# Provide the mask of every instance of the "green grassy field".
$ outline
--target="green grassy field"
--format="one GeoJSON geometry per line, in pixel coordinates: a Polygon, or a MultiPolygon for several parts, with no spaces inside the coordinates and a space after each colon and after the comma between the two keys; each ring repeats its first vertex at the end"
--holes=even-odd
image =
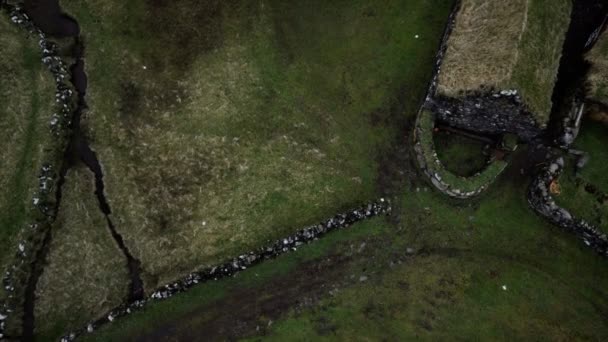
{"type": "Polygon", "coordinates": [[[66,177],[66,182],[63,189],[62,206],[53,228],[51,244],[46,266],[36,288],[37,303],[35,310],[37,332],[59,335],[65,332],[66,327],[85,326],[93,317],[98,317],[119,304],[127,297],[128,286],[130,281],[124,256],[115,243],[108,230],[106,220],[99,208],[97,200],[94,195],[93,174],[82,167],[70,171],[66,177]]]}
{"type": "Polygon", "coordinates": [[[519,165],[514,165],[481,200],[458,205],[425,187],[424,183],[415,180],[405,188],[420,187],[421,191],[406,190],[401,197],[399,218],[380,218],[357,225],[350,230],[337,233],[288,255],[246,271],[233,278],[206,284],[167,301],[155,304],[84,339],[93,341],[146,339],[167,340],[184,340],[198,336],[207,336],[211,339],[288,340],[398,340],[411,339],[438,340],[453,339],[506,340],[539,338],[543,340],[604,340],[608,334],[606,322],[608,273],[604,272],[605,261],[586,248],[575,238],[546,223],[528,208],[524,197],[529,176],[519,174],[519,165]],[[285,291],[292,286],[297,291],[285,291]]]}
{"type": "Polygon", "coordinates": [[[390,122],[391,107],[400,102],[410,111],[418,105],[432,71],[432,62],[451,2],[441,1],[346,1],[291,3],[276,1],[212,1],[201,4],[186,0],[177,2],[110,1],[62,2],[64,8],[78,19],[87,43],[88,101],[91,109],[86,121],[92,147],[97,151],[105,172],[106,189],[116,226],[134,255],[143,262],[145,286],[150,290],[204,264],[211,264],[322,219],[379,195],[376,189],[378,155],[388,149],[398,128],[390,122]]]}
{"type": "Polygon", "coordinates": [[[24,228],[40,215],[31,203],[38,187],[38,174],[42,165],[53,153],[54,142],[49,129],[49,121],[54,109],[54,87],[53,80],[40,61],[40,54],[35,37],[30,36],[12,24],[7,16],[3,12],[0,16],[0,76],[0,133],[0,220],[0,264],[3,270],[16,251],[17,241],[20,230],[24,228]]]}
{"type": "MultiPolygon", "coordinates": [[[[503,176],[478,199],[456,202],[431,190],[410,159],[413,124],[431,76],[436,51],[452,2],[439,0],[346,1],[290,3],[279,1],[156,1],[64,0],[61,5],[79,21],[86,43],[89,108],[82,124],[101,162],[112,219],[132,254],[142,261],[144,282],[148,291],[194,269],[216,263],[383,194],[384,186],[390,183],[394,214],[366,221],[223,280],[206,283],[165,301],[156,302],[85,337],[84,341],[181,340],[262,340],[398,340],[413,339],[546,340],[607,339],[608,279],[604,261],[572,236],[546,223],[527,207],[525,196],[531,173],[521,171],[525,148],[519,150],[503,176]]],[[[110,237],[94,197],[90,172],[76,168],[67,175],[62,208],[56,223],[47,265],[38,285],[36,308],[37,339],[44,342],[85,324],[124,297],[128,281],[123,258],[110,237]]],[[[447,142],[437,139],[451,170],[466,172],[477,163],[475,146],[447,142]]],[[[601,187],[608,183],[599,157],[583,173],[601,187]]],[[[579,142],[597,151],[606,138],[590,129],[579,142]]]]}

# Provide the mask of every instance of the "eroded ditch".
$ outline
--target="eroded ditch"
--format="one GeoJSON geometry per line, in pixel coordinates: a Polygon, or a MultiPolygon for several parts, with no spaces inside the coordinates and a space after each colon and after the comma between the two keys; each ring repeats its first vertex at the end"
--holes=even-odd
{"type": "MultiPolygon", "coordinates": [[[[55,217],[61,205],[62,189],[68,171],[76,164],[83,163],[95,175],[95,194],[98,200],[99,206],[107,221],[107,226],[117,245],[125,257],[131,281],[127,301],[132,302],[143,298],[144,293],[141,275],[141,263],[132,255],[110,219],[111,209],[104,192],[103,172],[95,152],[91,149],[81,128],[80,122],[82,115],[87,109],[86,99],[87,81],[84,58],[84,44],[81,38],[78,24],[75,20],[62,12],[58,0],[50,1],[31,0],[24,3],[25,12],[31,19],[34,25],[46,34],[58,38],[73,38],[70,57],[73,61],[70,70],[71,77],[70,82],[76,91],[77,99],[76,108],[72,113],[69,122],[69,127],[71,134],[69,138],[57,184],[55,217]]],[[[34,340],[35,320],[34,314],[37,283],[43,271],[50,248],[52,237],[52,230],[48,229],[44,234],[41,248],[36,253],[25,288],[22,327],[22,340],[34,340]]]]}
{"type": "MultiPolygon", "coordinates": [[[[104,193],[104,185],[102,168],[95,153],[88,144],[86,138],[80,128],[80,119],[83,112],[87,110],[85,98],[87,85],[84,60],[84,45],[80,37],[77,22],[54,9],[59,8],[58,1],[31,1],[37,5],[30,7],[45,13],[43,2],[53,9],[47,12],[49,16],[41,15],[42,20],[49,20],[43,25],[49,25],[48,30],[59,36],[63,35],[75,38],[73,57],[75,62],[71,67],[72,83],[78,94],[78,108],[73,114],[71,126],[73,131],[65,157],[65,165],[58,183],[57,202],[59,206],[61,198],[61,186],[65,181],[65,175],[72,166],[82,161],[95,175],[95,194],[98,200],[100,209],[106,217],[109,230],[117,244],[127,259],[131,281],[130,293],[127,302],[85,329],[76,332],[74,336],[111,321],[118,317],[128,314],[131,310],[142,307],[148,300],[155,299],[164,299],[181,292],[203,281],[229,276],[260,261],[283,253],[302,243],[311,241],[333,228],[341,228],[361,219],[386,212],[386,207],[381,206],[370,209],[364,208],[336,217],[317,227],[318,233],[313,229],[304,230],[292,237],[281,240],[267,248],[243,255],[224,265],[194,273],[183,279],[155,291],[150,298],[143,299],[143,287],[139,275],[141,268],[139,261],[131,255],[122,238],[115,228],[110,218],[111,209],[104,193]],[[65,27],[65,32],[57,28],[65,27]],[[334,224],[332,220],[336,220],[339,224],[334,224]],[[53,26],[53,20],[58,22],[53,26]]],[[[34,324],[33,312],[36,282],[42,271],[51,237],[50,231],[44,239],[45,248],[41,250],[28,285],[26,300],[26,313],[27,317],[24,321],[24,333],[33,334],[34,324]]],[[[65,337],[72,340],[72,333],[65,337]]]]}

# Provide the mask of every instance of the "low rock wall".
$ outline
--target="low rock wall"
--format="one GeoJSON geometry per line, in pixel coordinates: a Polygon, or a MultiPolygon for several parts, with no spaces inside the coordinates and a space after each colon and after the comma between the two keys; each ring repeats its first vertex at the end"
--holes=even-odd
{"type": "Polygon", "coordinates": [[[594,250],[601,255],[608,256],[608,239],[606,235],[585,221],[575,217],[567,210],[558,206],[551,195],[550,188],[551,183],[558,179],[564,167],[564,161],[563,157],[558,157],[549,162],[547,166],[541,171],[531,184],[528,193],[528,201],[531,207],[540,215],[559,227],[578,236],[588,247],[594,250]]]}
{"type": "Polygon", "coordinates": [[[158,289],[145,299],[136,301],[132,303],[125,303],[112,310],[99,319],[78,330],[68,333],[61,338],[62,342],[72,341],[84,334],[93,332],[100,327],[143,308],[150,302],[167,299],[179,293],[183,293],[196,285],[209,281],[213,281],[232,276],[237,273],[264,261],[295,250],[300,246],[311,242],[334,230],[346,228],[357,222],[373,217],[390,213],[391,207],[388,200],[380,199],[379,201],[373,202],[356,209],[345,212],[316,225],[307,227],[290,236],[280,239],[269,245],[239,256],[223,264],[213,267],[206,268],[200,271],[192,273],[182,279],[166,285],[158,289]]]}
{"type": "Polygon", "coordinates": [[[51,133],[56,139],[56,145],[52,146],[47,150],[53,151],[47,157],[48,161],[43,164],[39,173],[39,186],[37,191],[32,197],[32,210],[36,213],[28,226],[23,228],[19,235],[19,241],[13,263],[4,271],[2,282],[3,293],[0,298],[0,339],[13,336],[7,336],[8,331],[12,335],[19,334],[20,311],[23,303],[23,296],[27,282],[32,271],[32,265],[56,215],[58,185],[64,152],[70,132],[69,126],[75,105],[74,91],[69,82],[69,72],[65,63],[58,55],[57,45],[49,40],[43,32],[37,28],[24,11],[22,5],[4,0],[0,2],[0,12],[9,17],[12,22],[30,35],[37,38],[41,54],[41,62],[47,67],[55,82],[55,99],[56,105],[54,113],[49,115],[49,128],[51,133]],[[7,331],[10,324],[11,330],[7,331]]]}

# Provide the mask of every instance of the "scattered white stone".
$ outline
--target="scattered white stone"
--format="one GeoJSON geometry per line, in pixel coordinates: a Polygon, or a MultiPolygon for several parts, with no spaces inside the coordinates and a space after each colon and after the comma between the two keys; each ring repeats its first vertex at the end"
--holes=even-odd
{"type": "Polygon", "coordinates": [[[147,70],[147,66],[146,67],[145,65],[141,67],[145,70],[147,70]]]}
{"type": "Polygon", "coordinates": [[[418,39],[419,37],[419,36],[417,33],[415,36],[415,39],[418,39]]]}
{"type": "Polygon", "coordinates": [[[21,253],[23,253],[25,251],[25,247],[23,243],[19,243],[18,248],[21,253]]]}
{"type": "Polygon", "coordinates": [[[507,291],[507,286],[506,285],[502,285],[502,290],[507,291]]]}
{"type": "Polygon", "coordinates": [[[361,276],[359,279],[360,282],[364,282],[368,280],[368,277],[366,276],[361,276]]]}
{"type": "Polygon", "coordinates": [[[6,319],[8,317],[6,315],[0,314],[0,321],[2,321],[6,319]]]}
{"type": "Polygon", "coordinates": [[[110,314],[111,315],[107,315],[109,316],[107,317],[110,322],[112,322],[114,319],[114,317],[110,314]]]}
{"type": "Polygon", "coordinates": [[[92,333],[94,330],[92,323],[91,325],[90,323],[87,327],[87,331],[88,333],[92,333]]]}

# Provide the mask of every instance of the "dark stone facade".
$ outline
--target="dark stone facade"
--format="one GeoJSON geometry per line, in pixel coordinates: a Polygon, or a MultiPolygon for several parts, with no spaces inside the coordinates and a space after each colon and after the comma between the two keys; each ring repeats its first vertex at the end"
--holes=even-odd
{"type": "Polygon", "coordinates": [[[531,141],[542,133],[542,127],[537,123],[532,114],[524,110],[519,96],[513,90],[489,95],[471,95],[459,98],[454,98],[437,95],[425,103],[424,107],[435,113],[437,121],[449,126],[479,133],[494,135],[509,133],[515,134],[524,141],[531,141]]]}

